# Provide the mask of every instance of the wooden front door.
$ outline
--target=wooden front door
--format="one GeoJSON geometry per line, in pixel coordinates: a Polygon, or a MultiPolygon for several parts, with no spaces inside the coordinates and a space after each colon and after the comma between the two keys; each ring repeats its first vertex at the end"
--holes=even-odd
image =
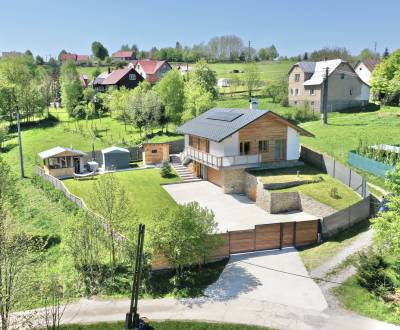
{"type": "Polygon", "coordinates": [[[286,140],[275,140],[274,152],[275,160],[275,161],[286,160],[286,140]]]}
{"type": "Polygon", "coordinates": [[[202,167],[201,163],[195,161],[193,164],[193,171],[194,175],[198,177],[202,177],[202,167]]]}

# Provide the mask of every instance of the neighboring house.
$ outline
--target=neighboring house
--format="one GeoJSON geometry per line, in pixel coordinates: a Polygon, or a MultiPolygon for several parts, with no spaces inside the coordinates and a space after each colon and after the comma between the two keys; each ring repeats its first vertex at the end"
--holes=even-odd
{"type": "Polygon", "coordinates": [[[61,53],[60,60],[62,64],[68,60],[70,60],[74,62],[74,63],[78,65],[87,64],[89,63],[89,56],[87,55],[81,55],[69,53],[63,53],[62,55],[61,53]]]}
{"type": "Polygon", "coordinates": [[[370,86],[370,81],[372,73],[377,65],[380,63],[380,60],[374,59],[365,59],[359,62],[358,62],[355,68],[355,71],[361,79],[364,82],[370,86]]]}
{"type": "Polygon", "coordinates": [[[301,108],[308,102],[310,110],[322,112],[323,100],[323,85],[327,68],[329,69],[328,82],[328,96],[327,103],[328,111],[335,111],[347,108],[368,105],[369,95],[369,86],[364,82],[360,78],[349,63],[339,59],[325,61],[315,62],[302,61],[293,65],[288,74],[289,81],[288,84],[288,93],[289,105],[301,108]]]}
{"type": "Polygon", "coordinates": [[[112,54],[112,60],[115,62],[130,61],[134,60],[135,56],[135,55],[134,51],[117,51],[112,54]]]}
{"type": "Polygon", "coordinates": [[[102,92],[106,90],[112,86],[118,88],[122,87],[126,87],[128,89],[134,88],[145,79],[133,68],[127,68],[114,70],[110,72],[104,72],[94,79],[92,85],[96,92],[102,92]]]}
{"type": "Polygon", "coordinates": [[[55,177],[60,178],[72,177],[76,173],[82,173],[84,170],[84,159],[85,153],[81,151],[63,147],[58,146],[48,150],[38,153],[39,158],[43,161],[43,167],[46,174],[51,175],[55,177]]]}
{"type": "Polygon", "coordinates": [[[142,60],[132,61],[129,65],[129,67],[134,67],[137,72],[142,75],[144,79],[145,79],[152,84],[156,84],[168,71],[172,69],[171,65],[167,61],[161,60],[163,61],[146,59],[142,60]]]}
{"type": "Polygon", "coordinates": [[[181,156],[184,164],[191,160],[190,166],[194,174],[222,187],[225,193],[243,192],[246,181],[246,174],[245,169],[261,167],[265,164],[274,163],[274,165],[289,166],[293,163],[298,164],[300,149],[299,135],[312,136],[312,134],[270,111],[253,109],[234,109],[214,108],[176,128],[178,132],[185,135],[185,149],[181,156]]]}
{"type": "Polygon", "coordinates": [[[89,84],[89,80],[87,76],[88,75],[83,74],[82,73],[79,77],[82,87],[86,88],[86,86],[87,88],[89,84]]]}

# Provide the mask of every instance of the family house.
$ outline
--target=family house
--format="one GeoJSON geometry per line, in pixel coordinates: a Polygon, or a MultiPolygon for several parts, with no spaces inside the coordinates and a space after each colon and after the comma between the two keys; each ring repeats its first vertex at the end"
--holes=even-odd
{"type": "Polygon", "coordinates": [[[246,174],[245,169],[256,168],[273,163],[277,165],[288,166],[292,163],[298,163],[300,148],[299,139],[300,135],[313,136],[312,134],[270,111],[253,109],[236,109],[214,108],[176,128],[178,132],[185,135],[185,149],[181,156],[184,164],[192,161],[191,167],[194,174],[223,188],[225,193],[243,192],[246,181],[246,174]]]}
{"type": "Polygon", "coordinates": [[[152,84],[156,84],[168,71],[172,69],[171,65],[167,61],[163,60],[159,61],[160,60],[154,60],[147,59],[143,60],[132,61],[129,65],[129,67],[133,67],[145,79],[152,84]]]}
{"type": "Polygon", "coordinates": [[[370,80],[373,72],[375,68],[380,62],[380,60],[376,59],[365,59],[358,62],[355,68],[355,71],[358,75],[362,81],[370,86],[370,80]]]}
{"type": "Polygon", "coordinates": [[[62,64],[68,60],[69,60],[73,61],[75,64],[80,65],[86,64],[86,66],[89,62],[89,56],[87,55],[81,55],[69,53],[64,53],[60,55],[60,60],[62,64]]]}
{"type": "Polygon", "coordinates": [[[114,87],[118,89],[122,87],[129,89],[135,88],[138,84],[145,79],[133,68],[126,67],[128,68],[114,70],[110,72],[106,72],[101,74],[93,80],[93,87],[97,92],[101,92],[106,90],[110,87],[114,87]]]}
{"type": "Polygon", "coordinates": [[[112,54],[112,60],[115,62],[131,61],[134,60],[135,56],[135,52],[133,51],[117,51],[112,54]]]}
{"type": "Polygon", "coordinates": [[[289,71],[288,76],[289,80],[288,85],[288,94],[289,104],[294,107],[303,108],[308,103],[309,108],[314,111],[322,112],[324,88],[323,88],[326,72],[326,68],[328,68],[328,97],[327,101],[328,111],[335,111],[353,107],[368,105],[369,95],[369,87],[355,72],[350,64],[340,59],[315,62],[304,61],[294,64],[289,71]]]}

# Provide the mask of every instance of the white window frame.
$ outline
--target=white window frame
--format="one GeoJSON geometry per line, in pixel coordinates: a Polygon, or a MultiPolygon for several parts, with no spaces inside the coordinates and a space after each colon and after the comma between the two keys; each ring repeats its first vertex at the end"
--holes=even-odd
{"type": "Polygon", "coordinates": [[[136,74],[132,73],[130,74],[129,75],[129,80],[134,81],[136,80],[136,74]]]}
{"type": "Polygon", "coordinates": [[[315,94],[315,89],[313,88],[312,87],[309,91],[310,95],[314,96],[315,94]]]}
{"type": "Polygon", "coordinates": [[[299,82],[301,78],[301,75],[299,74],[295,74],[294,79],[296,82],[299,82]]]}

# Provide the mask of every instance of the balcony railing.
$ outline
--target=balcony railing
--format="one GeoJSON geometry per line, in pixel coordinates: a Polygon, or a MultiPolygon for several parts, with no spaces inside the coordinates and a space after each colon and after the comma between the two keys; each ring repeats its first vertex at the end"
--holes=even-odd
{"type": "Polygon", "coordinates": [[[252,164],[257,164],[261,163],[261,154],[242,155],[228,156],[217,156],[195,149],[191,147],[186,147],[184,151],[184,156],[189,157],[194,160],[202,163],[206,165],[219,168],[222,167],[240,166],[252,164]]]}

